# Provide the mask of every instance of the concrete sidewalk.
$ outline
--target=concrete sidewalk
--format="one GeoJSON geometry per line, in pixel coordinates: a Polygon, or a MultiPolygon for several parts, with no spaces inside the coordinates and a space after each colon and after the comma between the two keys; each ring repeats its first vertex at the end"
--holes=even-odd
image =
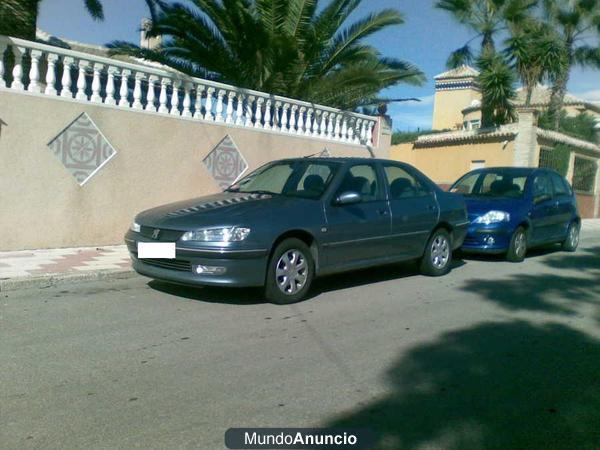
{"type": "MultiPolygon", "coordinates": [[[[43,287],[77,281],[94,280],[114,278],[125,278],[134,275],[126,245],[98,247],[28,250],[20,251],[0,252],[0,291],[5,291],[33,287],[43,287]]],[[[600,219],[585,219],[583,223],[582,232],[600,232],[600,219]]]]}

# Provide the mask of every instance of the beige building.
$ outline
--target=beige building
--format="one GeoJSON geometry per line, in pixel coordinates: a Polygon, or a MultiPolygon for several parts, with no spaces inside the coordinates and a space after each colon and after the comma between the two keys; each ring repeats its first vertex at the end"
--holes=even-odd
{"type": "MultiPolygon", "coordinates": [[[[539,85],[534,91],[530,108],[523,108],[525,93],[522,89],[518,90],[515,102],[519,116],[517,123],[491,129],[481,129],[481,91],[477,83],[478,71],[468,66],[445,72],[435,77],[435,92],[432,124],[436,132],[418,137],[414,142],[391,146],[390,157],[414,165],[442,186],[447,186],[469,171],[477,168],[497,166],[541,166],[555,168],[565,174],[577,192],[580,209],[584,217],[598,217],[600,213],[600,177],[598,167],[600,156],[600,148],[597,144],[570,137],[563,134],[542,129],[537,126],[537,115],[547,107],[550,97],[550,89],[539,85]]],[[[565,96],[565,109],[568,115],[577,115],[584,112],[597,118],[597,128],[600,132],[600,105],[582,100],[571,94],[565,96]]]]}

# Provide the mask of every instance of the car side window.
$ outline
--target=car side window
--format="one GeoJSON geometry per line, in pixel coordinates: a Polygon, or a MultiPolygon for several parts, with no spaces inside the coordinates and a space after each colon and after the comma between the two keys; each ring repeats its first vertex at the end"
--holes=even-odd
{"type": "Polygon", "coordinates": [[[554,189],[555,196],[561,196],[570,195],[570,191],[566,182],[562,177],[557,174],[553,173],[551,175],[552,184],[554,189]]]}
{"type": "Polygon", "coordinates": [[[384,171],[385,173],[391,200],[416,197],[427,194],[428,190],[415,176],[399,166],[384,164],[384,171]]]}
{"type": "Polygon", "coordinates": [[[337,195],[350,191],[356,192],[360,194],[363,201],[371,201],[380,199],[380,188],[377,174],[373,165],[363,164],[359,164],[349,168],[338,190],[337,195]]]}
{"type": "Polygon", "coordinates": [[[553,194],[552,188],[550,180],[547,175],[543,174],[538,174],[540,175],[536,175],[533,181],[533,197],[534,199],[546,197],[551,198],[553,194]]]}

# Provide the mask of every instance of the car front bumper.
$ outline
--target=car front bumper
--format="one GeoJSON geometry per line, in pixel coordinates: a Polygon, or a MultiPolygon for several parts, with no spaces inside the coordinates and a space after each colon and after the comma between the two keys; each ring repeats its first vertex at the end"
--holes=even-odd
{"type": "Polygon", "coordinates": [[[175,260],[167,259],[139,259],[137,252],[137,242],[154,242],[134,232],[129,231],[124,238],[132,260],[132,266],[137,273],[154,279],[188,285],[202,285],[244,287],[264,286],[269,249],[228,249],[220,248],[184,247],[176,246],[176,256],[175,260]],[[223,272],[218,274],[197,273],[193,270],[197,265],[214,267],[218,267],[223,272]]]}
{"type": "Polygon", "coordinates": [[[494,224],[487,225],[483,224],[476,224],[470,223],[467,234],[461,248],[462,251],[469,252],[494,253],[499,254],[507,251],[510,245],[511,238],[514,231],[513,227],[506,223],[494,224]]]}

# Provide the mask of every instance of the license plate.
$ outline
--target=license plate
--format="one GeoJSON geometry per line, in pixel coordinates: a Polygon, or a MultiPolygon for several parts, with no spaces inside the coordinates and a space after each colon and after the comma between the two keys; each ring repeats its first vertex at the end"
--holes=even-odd
{"type": "Polygon", "coordinates": [[[162,243],[142,242],[137,242],[138,257],[139,259],[150,258],[175,259],[176,251],[175,243],[161,242],[162,243]]]}

